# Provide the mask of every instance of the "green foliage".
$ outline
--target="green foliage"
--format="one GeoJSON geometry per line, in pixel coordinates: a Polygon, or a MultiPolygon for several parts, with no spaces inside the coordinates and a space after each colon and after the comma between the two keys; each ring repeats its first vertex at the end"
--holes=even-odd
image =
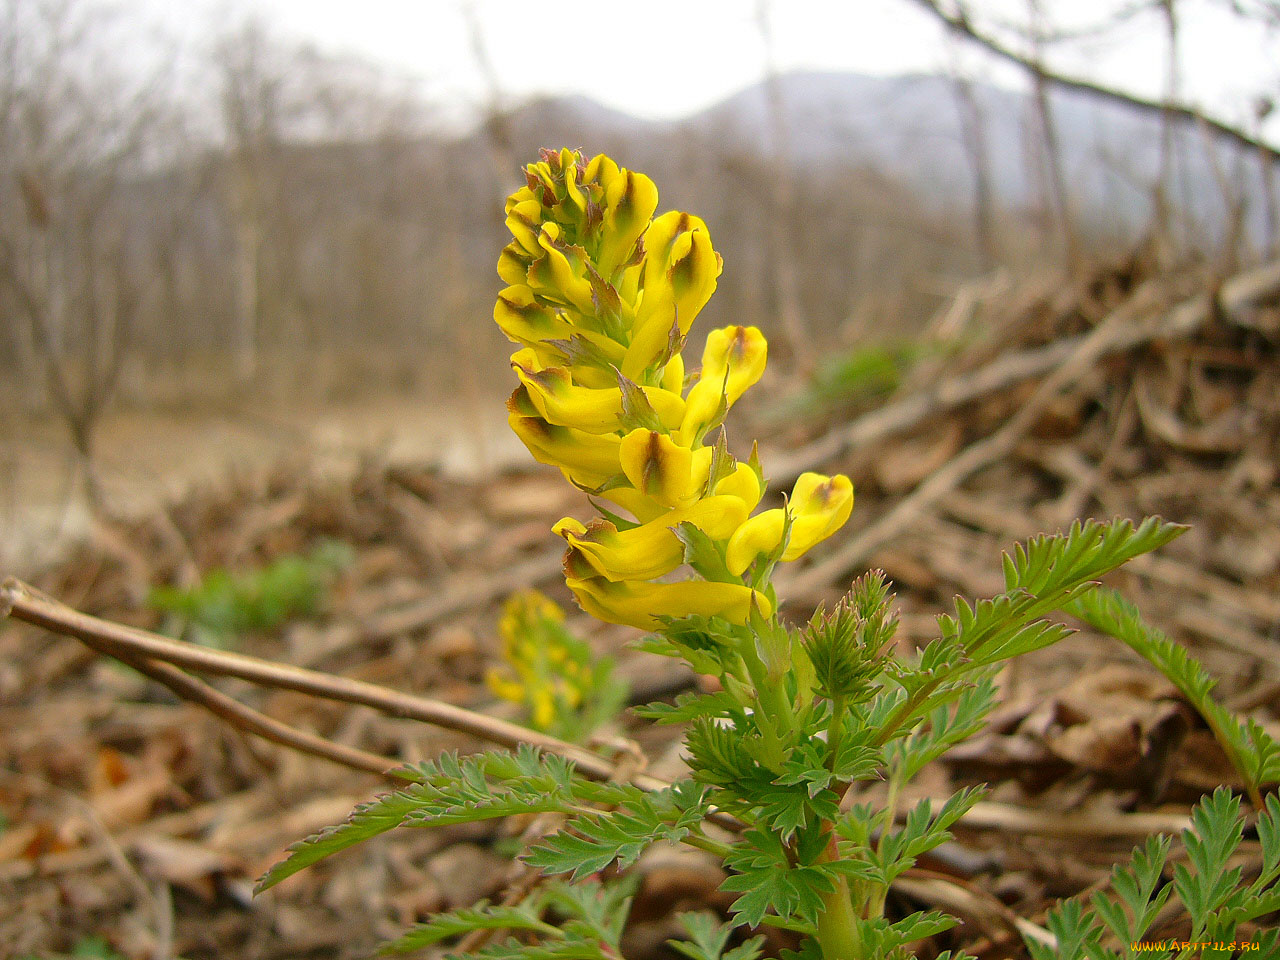
{"type": "MultiPolygon", "coordinates": [[[[659,790],[587,781],[569,761],[528,748],[445,758],[401,770],[405,786],[358,808],[348,821],[297,844],[260,884],[268,887],[313,862],[397,826],[425,827],[539,813],[560,813],[563,824],[523,853],[522,860],[549,875],[566,875],[513,906],[483,904],[435,917],[392,944],[390,950],[418,950],[484,929],[494,938],[473,957],[616,959],[626,908],[626,888],[593,881],[602,870],[625,870],[655,843],[683,843],[717,855],[729,873],[721,888],[734,896],[728,925],[702,913],[682,918],[688,938],[671,946],[689,960],[759,960],[762,938],[745,939],[742,931],[765,924],[796,932],[804,939],[791,960],[908,960],[912,943],[940,934],[956,922],[942,913],[919,913],[893,922],[883,909],[890,886],[923,855],[949,840],[953,826],[985,794],[982,788],[963,789],[940,803],[922,801],[898,814],[901,789],[926,766],[982,729],[997,697],[995,674],[1006,660],[1058,642],[1071,632],[1053,615],[1068,611],[1122,640],[1166,673],[1205,717],[1245,776],[1253,798],[1277,778],[1280,750],[1260,726],[1235,719],[1211,699],[1212,679],[1180,648],[1141,621],[1134,609],[1096,581],[1133,557],[1167,543],[1183,529],[1153,518],[1140,524],[1087,522],[1018,546],[1004,558],[1005,591],[975,604],[957,599],[953,614],[940,617],[938,636],[911,655],[894,653],[895,616],[888,584],[878,572],[861,578],[828,615],[820,611],[800,630],[755,610],[744,625],[708,615],[658,619],[662,629],[638,645],[718,678],[719,690],[684,694],[634,711],[661,724],[685,724],[689,779],[659,790]],[[739,818],[741,830],[727,843],[705,825],[713,812],[739,818]],[[887,781],[888,802],[872,805],[856,794],[864,782],[887,781]]],[[[1110,891],[1060,905],[1045,921],[1058,946],[1028,943],[1034,960],[1131,958],[1134,944],[1175,904],[1184,912],[1195,939],[1229,942],[1248,924],[1280,907],[1280,800],[1269,796],[1256,825],[1264,860],[1256,876],[1246,876],[1237,855],[1245,831],[1239,800],[1223,789],[1200,804],[1182,841],[1187,860],[1169,868],[1170,842],[1152,838],[1112,873],[1110,891]]],[[[503,682],[548,691],[546,719],[573,706],[553,703],[559,666],[578,679],[593,669],[586,646],[571,648],[551,602],[541,598],[522,606],[521,621],[506,632],[513,671],[503,682]]],[[[725,576],[719,545],[691,526],[676,529],[688,562],[712,577],[725,576]]]]}
{"type": "Polygon", "coordinates": [[[657,842],[680,842],[690,835],[709,814],[705,789],[686,782],[647,795],[636,790],[617,810],[577,815],[568,819],[562,829],[534,846],[524,858],[526,862],[549,874],[571,873],[574,881],[616,863],[621,869],[633,864],[646,849],[657,842]]]}
{"type": "Polygon", "coordinates": [[[1163,879],[1172,843],[1165,837],[1154,837],[1135,849],[1129,862],[1113,869],[1109,890],[1094,893],[1087,906],[1076,899],[1065,901],[1049,913],[1047,926],[1058,942],[1051,946],[1026,938],[1033,960],[1130,960],[1136,957],[1184,960],[1192,956],[1231,957],[1238,953],[1230,944],[1250,944],[1239,955],[1274,958],[1276,945],[1275,931],[1265,932],[1253,941],[1242,936],[1242,925],[1280,910],[1280,803],[1275,794],[1269,796],[1256,824],[1262,851],[1262,864],[1257,876],[1245,879],[1241,865],[1230,865],[1244,835],[1239,801],[1226,788],[1220,788],[1193,809],[1190,826],[1181,833],[1187,863],[1175,863],[1170,882],[1163,879]],[[1192,924],[1188,936],[1151,941],[1150,928],[1170,899],[1180,905],[1192,924]]]}
{"type": "Polygon", "coordinates": [[[1145,624],[1136,608],[1115,591],[1099,589],[1080,597],[1068,607],[1069,611],[1100,631],[1119,639],[1158,668],[1179,690],[1204,719],[1250,791],[1256,794],[1262,787],[1280,782],[1280,746],[1257,721],[1237,718],[1211,698],[1216,682],[1186,650],[1159,631],[1145,624]]]}
{"type": "Polygon", "coordinates": [[[888,609],[889,597],[884,574],[877,570],[856,581],[849,595],[827,617],[819,610],[804,633],[801,643],[814,671],[816,690],[819,695],[848,705],[866,700],[878,688],[874,682],[883,670],[884,651],[896,631],[897,619],[888,609]]]}
{"type": "Polygon", "coordinates": [[[533,937],[531,943],[507,937],[469,956],[504,958],[511,960],[616,960],[619,956],[619,942],[630,905],[630,886],[621,882],[607,885],[596,883],[568,884],[553,882],[545,885],[515,906],[491,905],[485,902],[436,916],[384,947],[383,953],[408,953],[477,931],[504,932],[522,932],[533,937]]]}
{"type": "Polygon", "coordinates": [[[434,826],[479,821],[520,814],[556,812],[570,813],[589,803],[621,803],[647,797],[638,788],[629,785],[592,783],[575,775],[571,762],[522,745],[516,752],[494,751],[463,758],[449,753],[436,760],[400,770],[409,785],[359,806],[345,823],[329,828],[290,847],[288,858],[271,869],[259,882],[258,890],[267,889],[302,869],[344,849],[399,826],[434,826]]]}
{"type": "Polygon", "coordinates": [[[830,359],[820,366],[800,403],[803,410],[816,409],[835,404],[862,404],[885,397],[898,388],[904,375],[925,356],[938,350],[938,346],[912,339],[891,341],[861,346],[830,359]]]}
{"type": "Polygon", "coordinates": [[[178,617],[196,630],[198,637],[211,645],[223,647],[240,634],[275,630],[288,621],[318,614],[336,574],[352,562],[353,555],[349,545],[327,540],[305,555],[291,554],[278,557],[268,565],[237,573],[219,568],[208,572],[199,583],[185,588],[158,586],[151,588],[147,602],[153,609],[178,617]]]}
{"type": "Polygon", "coordinates": [[[675,950],[690,960],[756,960],[760,957],[765,937],[755,937],[732,949],[727,948],[733,932],[733,926],[722,924],[710,913],[685,913],[678,918],[690,938],[686,941],[667,941],[675,950]]]}

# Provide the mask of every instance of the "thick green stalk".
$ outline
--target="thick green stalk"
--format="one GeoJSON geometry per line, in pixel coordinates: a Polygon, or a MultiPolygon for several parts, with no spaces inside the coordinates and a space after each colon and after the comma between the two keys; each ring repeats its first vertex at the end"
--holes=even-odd
{"type": "Polygon", "coordinates": [[[823,953],[824,960],[865,960],[857,920],[846,879],[842,876],[835,880],[836,889],[823,897],[825,908],[817,923],[817,939],[823,953]]]}

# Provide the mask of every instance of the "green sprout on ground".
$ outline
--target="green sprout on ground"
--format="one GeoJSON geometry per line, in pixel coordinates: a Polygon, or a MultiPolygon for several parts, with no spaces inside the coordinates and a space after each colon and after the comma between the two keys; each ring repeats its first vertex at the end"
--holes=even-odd
{"type": "Polygon", "coordinates": [[[147,601],[149,606],[176,619],[178,633],[190,629],[198,641],[217,648],[226,648],[243,634],[270,632],[293,620],[315,616],[320,613],[337,575],[354,561],[350,545],[335,541],[324,541],[305,554],[286,554],[263,566],[236,572],[222,568],[211,569],[197,584],[186,587],[158,586],[152,588],[147,601]]]}

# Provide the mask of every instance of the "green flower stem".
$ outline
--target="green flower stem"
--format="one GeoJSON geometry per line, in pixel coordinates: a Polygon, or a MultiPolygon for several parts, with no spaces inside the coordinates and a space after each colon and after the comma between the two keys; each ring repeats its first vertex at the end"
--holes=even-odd
{"type": "Polygon", "coordinates": [[[728,845],[697,834],[689,834],[681,841],[690,846],[712,854],[723,860],[732,854],[732,848],[728,845]]]}
{"type": "MultiPolygon", "coordinates": [[[[825,908],[817,921],[817,940],[822,950],[824,960],[864,960],[864,950],[859,931],[859,923],[846,877],[838,876],[835,881],[835,890],[822,896],[825,908]]],[[[833,833],[830,841],[820,860],[831,860],[840,858],[833,833]]]]}
{"type": "Polygon", "coordinates": [[[832,716],[828,731],[828,747],[829,751],[828,764],[828,769],[834,772],[838,759],[842,741],[844,726],[845,698],[841,696],[834,699],[832,705],[832,716]]]}

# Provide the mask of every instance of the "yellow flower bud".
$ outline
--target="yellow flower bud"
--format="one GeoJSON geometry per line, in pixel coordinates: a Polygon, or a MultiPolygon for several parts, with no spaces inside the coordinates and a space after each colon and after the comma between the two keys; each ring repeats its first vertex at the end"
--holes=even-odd
{"type": "MultiPolygon", "coordinates": [[[[636,242],[646,229],[658,203],[658,190],[649,177],[627,170],[619,170],[615,165],[613,174],[609,176],[602,174],[600,179],[604,187],[604,212],[602,237],[596,252],[599,270],[602,276],[609,277],[632,256],[636,242]]],[[[588,173],[593,171],[589,164],[588,173]]]]}
{"type": "Polygon", "coordinates": [[[767,341],[756,327],[731,326],[713,331],[708,335],[698,380],[691,388],[686,399],[686,412],[679,434],[682,443],[692,443],[730,407],[762,376],[767,362],[767,341]]]}
{"type": "Polygon", "coordinates": [[[789,562],[797,558],[841,528],[848,519],[853,508],[854,494],[852,484],[848,477],[841,475],[830,477],[808,471],[801,475],[796,482],[788,507],[793,517],[789,542],[782,559],[789,562]]]}
{"type": "Polygon", "coordinates": [[[643,292],[636,314],[635,328],[622,368],[624,375],[636,380],[661,355],[667,344],[673,325],[677,325],[681,336],[687,333],[697,315],[714,291],[721,268],[720,256],[714,251],[705,223],[695,216],[673,211],[656,218],[644,234],[645,262],[643,280],[643,292]]]}

